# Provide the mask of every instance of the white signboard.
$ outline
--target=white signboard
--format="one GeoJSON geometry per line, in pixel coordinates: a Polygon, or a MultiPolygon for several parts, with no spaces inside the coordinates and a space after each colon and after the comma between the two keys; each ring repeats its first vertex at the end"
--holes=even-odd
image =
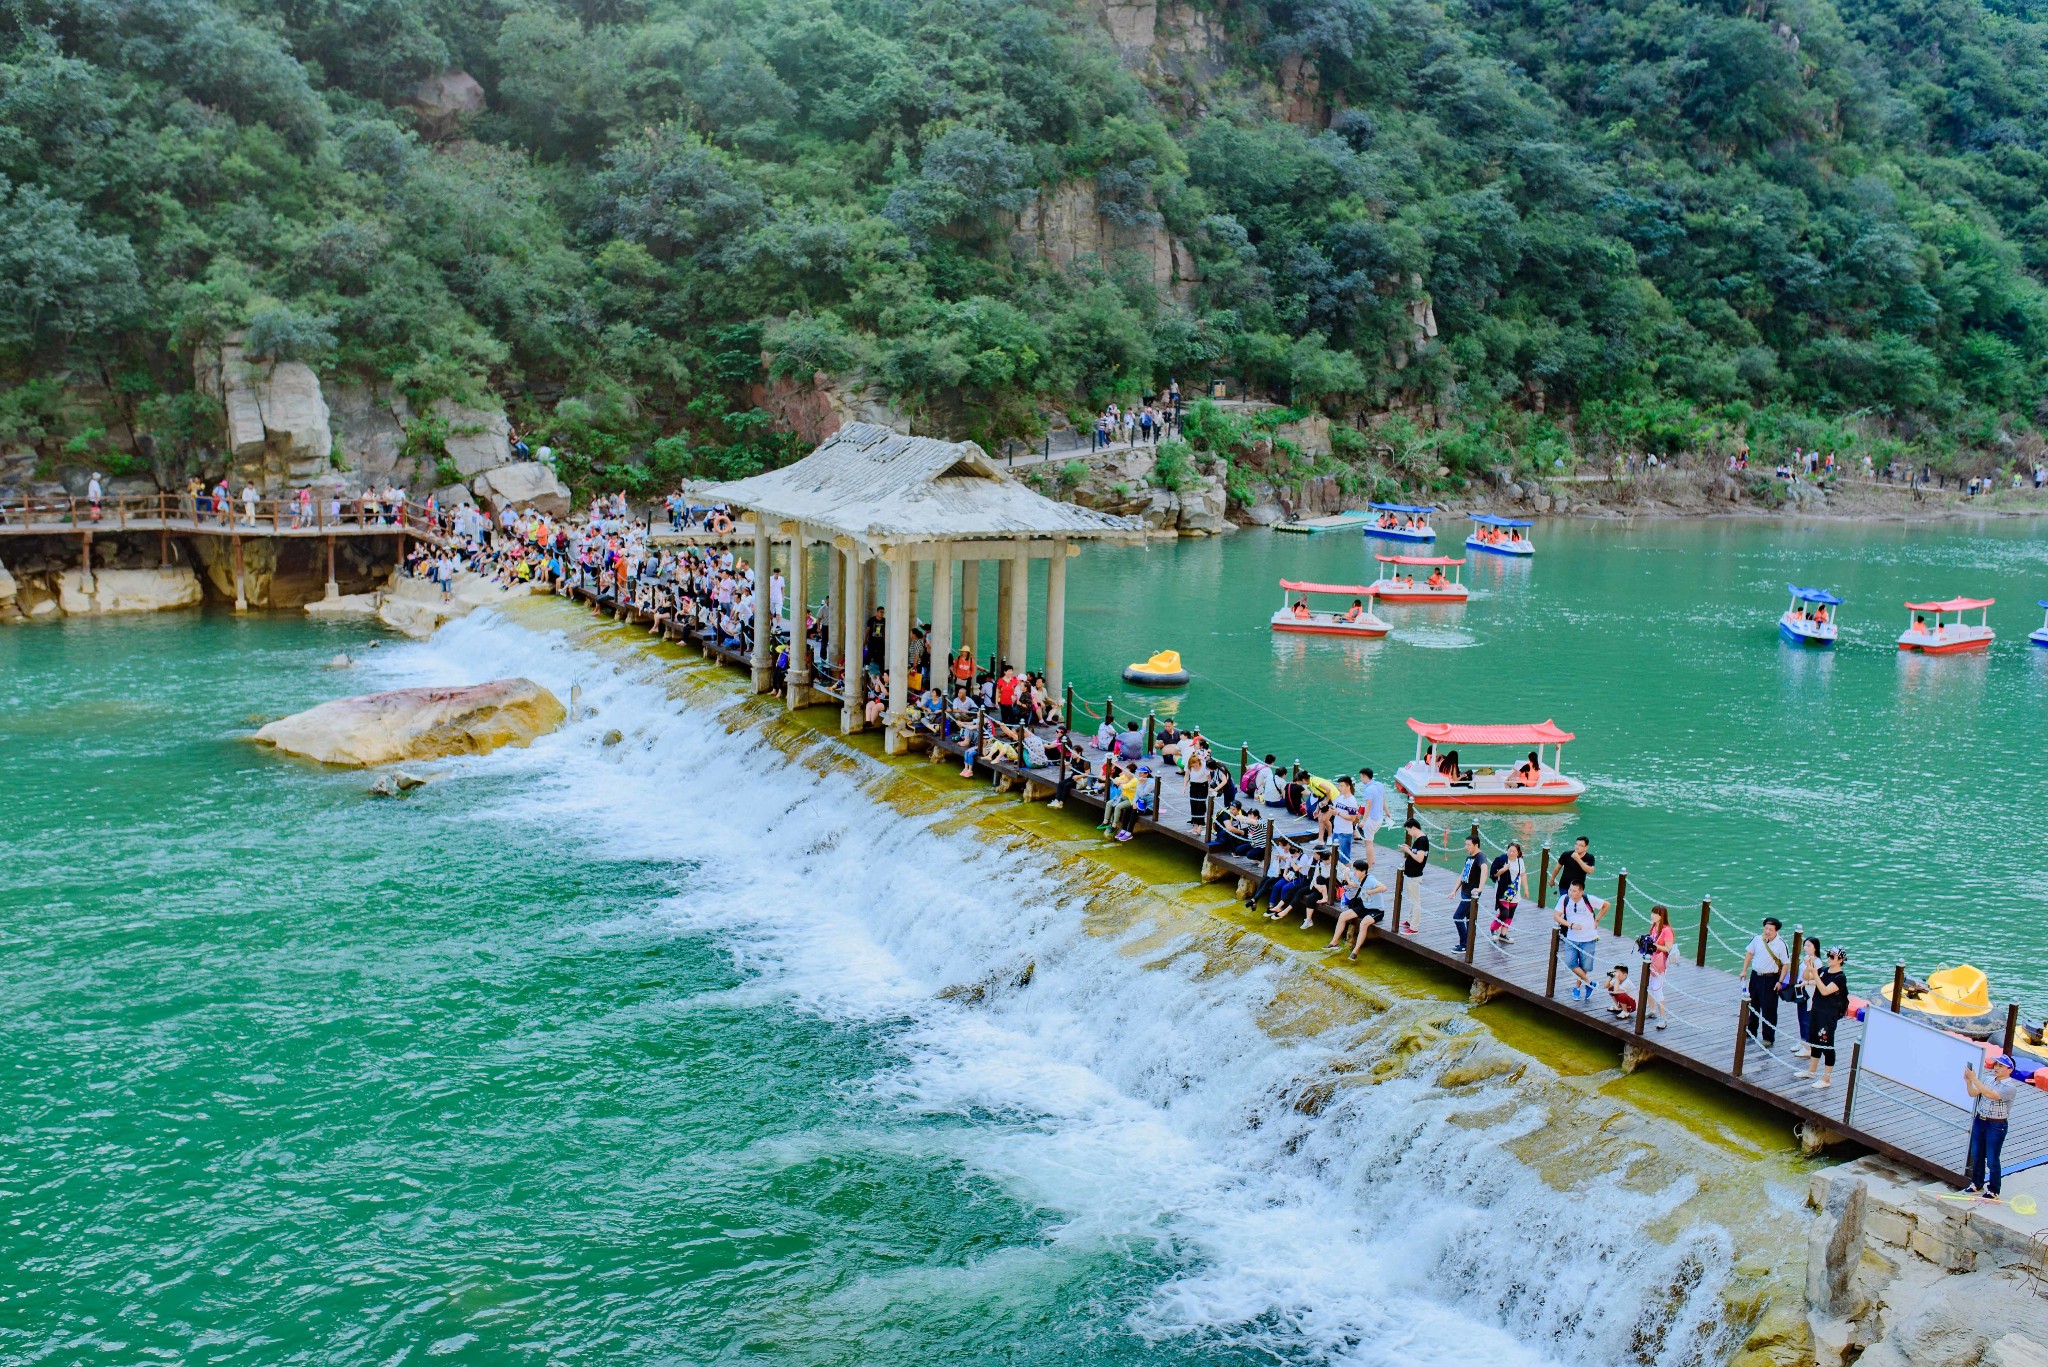
{"type": "Polygon", "coordinates": [[[1974,1109],[1963,1080],[1964,1071],[1981,1065],[1985,1056],[1982,1045],[1923,1025],[1872,1003],[1865,1016],[1861,1068],[1963,1109],[1974,1109]]]}

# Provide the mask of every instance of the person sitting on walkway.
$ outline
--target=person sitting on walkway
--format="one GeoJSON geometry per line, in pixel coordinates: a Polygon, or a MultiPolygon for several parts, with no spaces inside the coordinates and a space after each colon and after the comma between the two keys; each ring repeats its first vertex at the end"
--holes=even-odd
{"type": "Polygon", "coordinates": [[[1285,913],[1275,910],[1297,888],[1306,881],[1306,856],[1294,842],[1283,837],[1276,837],[1268,871],[1247,903],[1248,907],[1261,900],[1265,902],[1267,919],[1277,919],[1285,913]]]}
{"type": "Polygon", "coordinates": [[[1287,805],[1287,785],[1274,764],[1273,757],[1268,755],[1257,777],[1257,796],[1262,806],[1271,809],[1285,809],[1287,805]]]}
{"type": "Polygon", "coordinates": [[[1263,847],[1263,825],[1261,819],[1251,811],[1233,804],[1226,807],[1221,811],[1212,837],[1208,843],[1208,849],[1213,853],[1229,857],[1252,857],[1263,847]]]}
{"type": "Polygon", "coordinates": [[[1634,1016],[1638,1005],[1637,998],[1629,989],[1629,973],[1625,965],[1617,964],[1610,967],[1604,986],[1611,999],[1607,1014],[1618,1019],[1625,1019],[1634,1016]]]}
{"type": "Polygon", "coordinates": [[[1103,825],[1097,827],[1120,841],[1126,841],[1132,837],[1127,823],[1135,820],[1134,809],[1138,794],[1139,776],[1135,767],[1120,762],[1108,782],[1108,800],[1105,805],[1103,825]]]}
{"type": "Polygon", "coordinates": [[[1352,864],[1353,878],[1349,898],[1339,910],[1332,939],[1326,949],[1339,947],[1349,931],[1353,939],[1349,958],[1355,960],[1368,929],[1378,929],[1384,921],[1386,913],[1381,900],[1388,889],[1373,876],[1366,860],[1354,860],[1352,864]]]}
{"type": "Polygon", "coordinates": [[[2002,1184],[2001,1154],[2008,1130],[2010,1110],[2019,1085],[2012,1079],[2013,1059],[2001,1053],[1977,1069],[1964,1069],[1964,1084],[1974,1103],[1967,1161],[1966,1184],[1961,1194],[1992,1203],[1999,1202],[2002,1184]]]}
{"type": "Polygon", "coordinates": [[[1094,744],[1098,751],[1109,752],[1114,750],[1119,734],[1112,719],[1104,717],[1096,728],[1094,744]]]}
{"type": "Polygon", "coordinates": [[[1144,732],[1141,724],[1135,719],[1129,723],[1128,728],[1116,741],[1116,750],[1119,758],[1128,763],[1134,764],[1144,759],[1146,755],[1144,732]]]}
{"type": "Polygon", "coordinates": [[[1181,758],[1181,749],[1184,739],[1173,719],[1169,717],[1159,729],[1155,738],[1156,749],[1160,755],[1178,766],[1181,758]]]}

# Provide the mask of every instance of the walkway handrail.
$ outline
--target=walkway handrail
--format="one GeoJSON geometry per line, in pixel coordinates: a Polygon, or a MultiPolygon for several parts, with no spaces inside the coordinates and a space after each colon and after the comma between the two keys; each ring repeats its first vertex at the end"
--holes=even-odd
{"type": "Polygon", "coordinates": [[[219,534],[309,532],[376,532],[401,530],[439,534],[442,526],[426,503],[410,499],[397,503],[366,495],[317,494],[303,508],[295,498],[227,499],[225,508],[211,493],[192,495],[167,491],[104,497],[97,506],[82,497],[38,497],[25,492],[12,497],[0,495],[0,532],[53,534],[140,530],[185,530],[219,534]]]}

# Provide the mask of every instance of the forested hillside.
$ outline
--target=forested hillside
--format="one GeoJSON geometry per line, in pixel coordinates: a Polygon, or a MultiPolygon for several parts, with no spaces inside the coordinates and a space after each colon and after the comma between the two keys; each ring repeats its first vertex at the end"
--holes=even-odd
{"type": "MultiPolygon", "coordinates": [[[[1022,0],[0,0],[0,442],[168,477],[218,449],[218,403],[193,388],[194,351],[239,333],[250,358],[307,361],[327,382],[384,382],[423,415],[437,398],[508,408],[529,434],[571,451],[578,477],[630,484],[755,468],[796,448],[768,411],[822,374],[924,424],[990,440],[1037,437],[1058,414],[1214,376],[1369,427],[1391,410],[1419,420],[1450,469],[1632,449],[1705,449],[1743,435],[1988,467],[2032,448],[2048,410],[2048,13],[2032,0],[1231,0],[1110,5],[1022,0]]],[[[439,440],[430,417],[406,421],[409,446],[439,440]]]]}

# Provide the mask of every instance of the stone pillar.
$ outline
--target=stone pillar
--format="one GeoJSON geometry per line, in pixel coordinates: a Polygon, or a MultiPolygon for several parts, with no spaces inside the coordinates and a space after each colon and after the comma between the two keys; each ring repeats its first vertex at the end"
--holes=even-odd
{"type": "Polygon", "coordinates": [[[885,668],[888,674],[888,712],[884,720],[884,743],[887,754],[901,753],[905,747],[897,723],[908,705],[907,683],[909,666],[911,627],[910,603],[914,594],[914,562],[910,559],[908,547],[899,545],[890,549],[889,556],[885,618],[886,630],[885,668]]]}
{"type": "Polygon", "coordinates": [[[325,589],[325,597],[329,602],[340,597],[336,572],[336,548],[334,535],[330,533],[325,537],[327,571],[325,589]]]}
{"type": "Polygon", "coordinates": [[[774,633],[769,592],[769,578],[772,571],[771,541],[765,517],[757,513],[752,562],[754,581],[754,641],[751,665],[753,691],[758,694],[771,691],[773,686],[773,665],[775,657],[774,633]]]}
{"type": "MultiPolygon", "coordinates": [[[[1021,555],[1005,564],[1011,570],[1011,591],[1007,611],[1003,614],[1005,635],[1003,651],[1009,663],[1015,666],[1020,676],[1027,671],[1029,638],[1030,560],[1021,555]]],[[[1019,543],[1020,551],[1026,543],[1019,543]]]]}
{"type": "Polygon", "coordinates": [[[1046,606],[1045,647],[1043,668],[1049,697],[1057,699],[1061,696],[1063,687],[1064,622],[1067,561],[1071,548],[1066,541],[1056,541],[1049,564],[1046,606]]]}
{"type": "Polygon", "coordinates": [[[1015,596],[1016,570],[1017,562],[1012,559],[997,560],[996,618],[991,651],[998,657],[998,666],[1005,663],[1019,665],[1021,671],[1021,662],[1010,655],[1010,642],[1008,634],[1015,596]]]}
{"type": "Polygon", "coordinates": [[[935,547],[929,644],[934,682],[940,689],[942,697],[950,698],[952,687],[950,657],[953,652],[954,602],[952,543],[940,543],[935,547]]]}
{"type": "Polygon", "coordinates": [[[843,662],[844,654],[841,645],[846,598],[844,557],[838,547],[830,542],[824,545],[826,572],[826,612],[822,615],[829,634],[827,660],[843,662]]]}
{"type": "Polygon", "coordinates": [[[791,626],[791,653],[786,679],[786,704],[793,709],[808,705],[811,678],[808,634],[805,629],[807,612],[806,593],[808,551],[803,527],[797,526],[792,537],[785,600],[791,626]]]}
{"type": "Polygon", "coordinates": [[[960,643],[978,658],[978,629],[980,594],[980,559],[971,556],[963,562],[961,569],[961,630],[960,643]]]}
{"type": "Polygon", "coordinates": [[[863,591],[869,579],[869,566],[857,548],[849,547],[846,552],[844,579],[847,590],[840,614],[841,656],[844,662],[842,681],[842,733],[850,734],[863,728],[864,675],[862,661],[865,610],[863,591]]]}
{"type": "Polygon", "coordinates": [[[245,593],[243,549],[241,537],[237,534],[231,537],[235,585],[235,611],[239,612],[246,611],[248,606],[245,593]]]}

